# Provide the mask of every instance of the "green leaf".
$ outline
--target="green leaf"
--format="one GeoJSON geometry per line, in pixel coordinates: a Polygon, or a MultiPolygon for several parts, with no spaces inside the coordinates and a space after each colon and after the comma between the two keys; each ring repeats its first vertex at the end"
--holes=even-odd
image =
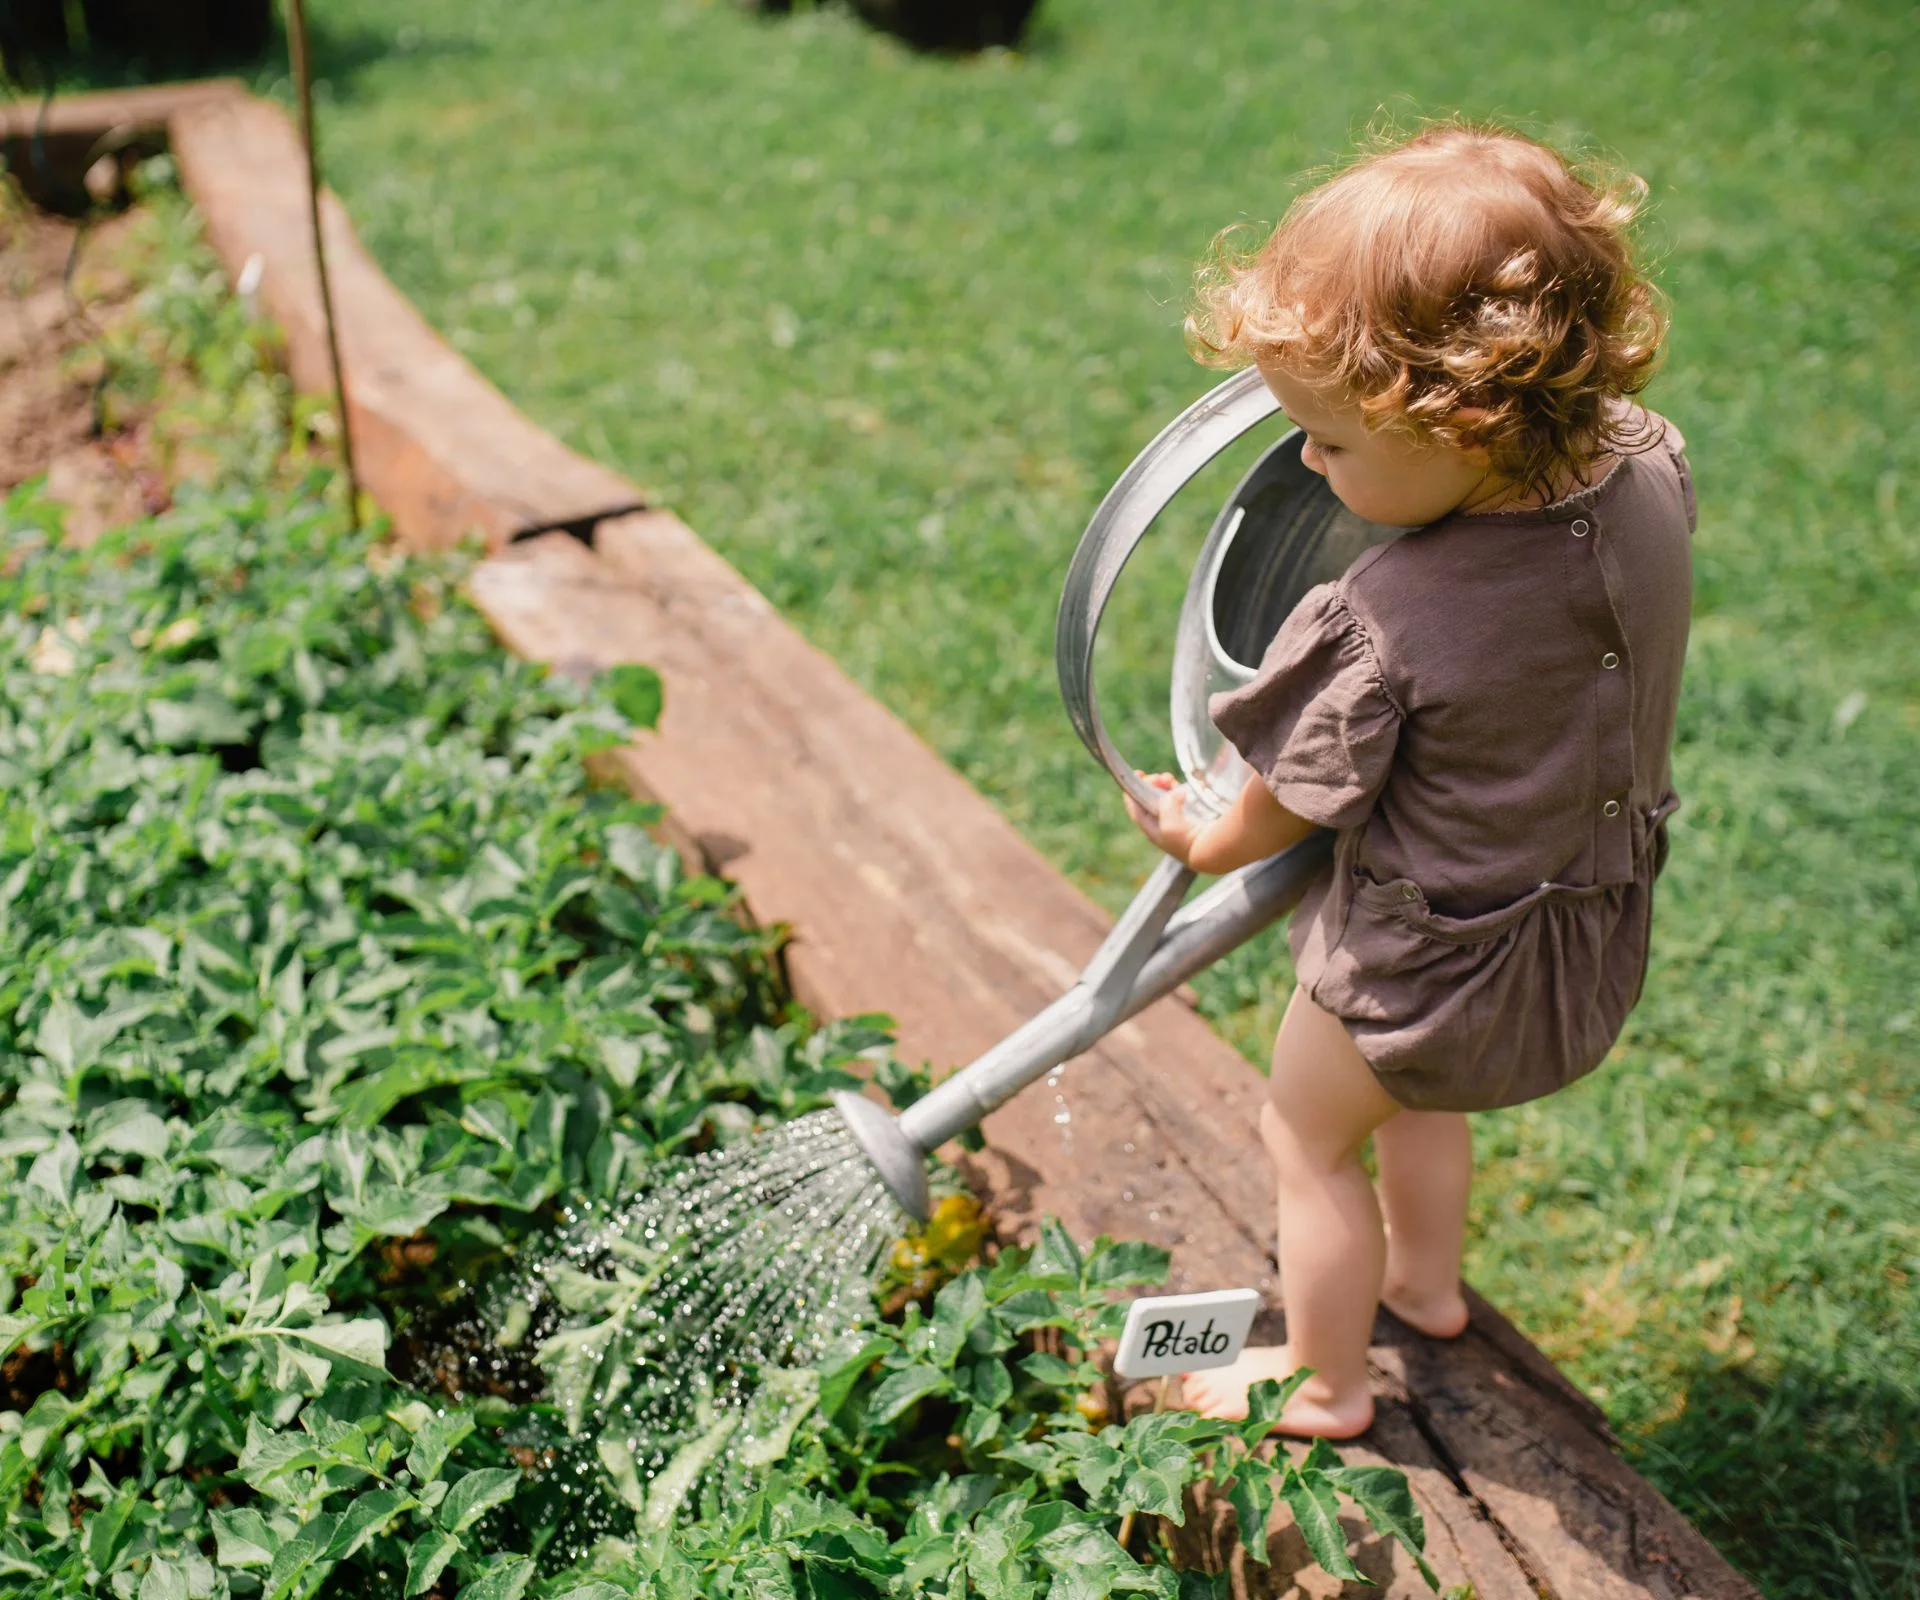
{"type": "Polygon", "coordinates": [[[951,1387],[950,1375],[940,1368],[923,1364],[916,1364],[890,1374],[876,1389],[868,1402],[867,1419],[870,1425],[881,1425],[893,1421],[909,1408],[930,1394],[948,1391],[951,1387]]]}
{"type": "Polygon", "coordinates": [[[935,1362],[942,1367],[951,1367],[965,1346],[968,1336],[987,1314],[987,1299],[984,1284],[978,1273],[968,1272],[950,1281],[936,1295],[933,1322],[933,1354],[935,1362]]]}
{"type": "Polygon", "coordinates": [[[1154,1571],[1142,1568],[1100,1523],[1068,1515],[1037,1539],[1035,1549],[1043,1564],[1055,1575],[1047,1600],[1102,1600],[1110,1594],[1152,1592],[1159,1587],[1154,1571]]]}
{"type": "Polygon", "coordinates": [[[1051,1473],[1059,1464],[1059,1451],[1051,1441],[1022,1439],[1013,1442],[993,1453],[991,1459],[1011,1463],[1037,1475],[1051,1473]]]}
{"type": "Polygon", "coordinates": [[[333,1360],[351,1363],[370,1375],[384,1377],[387,1331],[385,1324],[376,1317],[353,1319],[326,1319],[306,1327],[281,1330],[289,1336],[320,1348],[333,1360]]]}
{"type": "Polygon", "coordinates": [[[1343,1581],[1363,1577],[1348,1555],[1345,1533],[1339,1525],[1337,1503],[1332,1485],[1324,1473],[1315,1468],[1290,1474],[1283,1490],[1284,1498],[1313,1557],[1330,1576],[1343,1581]]]}
{"type": "Polygon", "coordinates": [[[1034,1253],[1031,1264],[1033,1271],[1039,1274],[1058,1274],[1078,1285],[1085,1264],[1080,1249],[1057,1219],[1050,1216],[1042,1220],[1040,1242],[1034,1253]]]}
{"type": "Polygon", "coordinates": [[[749,1550],[733,1568],[731,1593],[740,1596],[742,1600],[797,1600],[792,1563],[785,1555],[773,1550],[749,1550]]]}
{"type": "Polygon", "coordinates": [[[1069,1433],[1054,1433],[1049,1442],[1076,1462],[1076,1478],[1092,1504],[1106,1505],[1107,1491],[1121,1479],[1127,1464],[1126,1457],[1109,1443],[1092,1435],[1069,1433]]]}
{"type": "Polygon", "coordinates": [[[130,1489],[123,1488],[111,1497],[100,1511],[87,1519],[83,1540],[87,1560],[96,1571],[104,1573],[113,1569],[115,1557],[120,1548],[130,1519],[137,1503],[136,1496],[130,1489]]]}
{"type": "Polygon", "coordinates": [[[78,1144],[69,1133],[61,1133],[53,1146],[38,1156],[27,1172],[28,1185],[41,1191],[57,1204],[64,1207],[71,1203],[80,1160],[78,1144]]]}
{"type": "Polygon", "coordinates": [[[275,1598],[290,1595],[298,1582],[313,1570],[332,1534],[334,1518],[321,1516],[304,1526],[297,1535],[285,1542],[276,1553],[265,1582],[268,1595],[275,1598]]]}
{"type": "Polygon", "coordinates": [[[818,1405],[821,1415],[829,1418],[837,1413],[859,1381],[875,1362],[895,1348],[893,1341],[877,1337],[868,1340],[850,1357],[823,1373],[820,1380],[818,1405]]]}
{"type": "Polygon", "coordinates": [[[653,668],[637,664],[622,664],[607,670],[603,675],[610,702],[621,716],[636,727],[650,729],[656,726],[663,707],[664,691],[661,678],[653,668]]]}
{"type": "Polygon", "coordinates": [[[511,1498],[523,1480],[519,1471],[509,1468],[481,1468],[469,1472],[454,1482],[439,1507],[438,1517],[442,1527],[453,1533],[462,1533],[489,1510],[511,1498]]]}
{"type": "Polygon", "coordinates": [[[464,1545],[458,1536],[435,1527],[413,1541],[408,1550],[405,1595],[410,1597],[420,1595],[435,1585],[447,1563],[464,1545]]]}
{"type": "MultiPolygon", "coordinates": [[[[216,1540],[216,1556],[221,1566],[240,1567],[270,1564],[280,1544],[259,1512],[249,1507],[235,1509],[221,1508],[212,1510],[210,1517],[216,1540]]],[[[104,1569],[105,1563],[95,1563],[104,1569]]]]}
{"type": "Polygon", "coordinates": [[[237,1461],[237,1469],[250,1487],[266,1493],[272,1480],[285,1474],[327,1464],[327,1458],[310,1437],[298,1434],[275,1432],[264,1428],[258,1418],[248,1418],[246,1443],[237,1461]]]}
{"type": "Polygon", "coordinates": [[[169,747],[243,745],[252,739],[257,719],[216,695],[202,693],[186,700],[153,700],[146,707],[153,738],[156,744],[169,747]]]}
{"type": "Polygon", "coordinates": [[[406,1238],[418,1233],[447,1209],[449,1202],[447,1196],[413,1188],[405,1189],[388,1187],[375,1190],[351,1214],[356,1223],[377,1235],[406,1238]]]}
{"type": "Polygon", "coordinates": [[[654,1480],[648,1494],[646,1507],[641,1519],[644,1526],[653,1532],[666,1528],[704,1471],[732,1433],[738,1421],[737,1416],[727,1416],[714,1423],[702,1434],[681,1448],[654,1480]]]}
{"type": "Polygon", "coordinates": [[[167,1154],[171,1136],[166,1123],[139,1101],[122,1101],[103,1108],[90,1120],[88,1143],[94,1149],[139,1156],[146,1159],[160,1159],[167,1154]]]}
{"type": "Polygon", "coordinates": [[[1136,1452],[1129,1452],[1122,1485],[1117,1498],[1118,1509],[1140,1511],[1163,1516],[1182,1526],[1185,1512],[1183,1489],[1196,1476],[1197,1460],[1187,1447],[1169,1439],[1150,1439],[1136,1452]]]}
{"type": "Polygon", "coordinates": [[[413,1445],[406,1458],[407,1469],[418,1483],[423,1485],[437,1478],[450,1452],[472,1433],[475,1423],[471,1412],[456,1410],[433,1416],[415,1433],[413,1445]]]}
{"type": "Polygon", "coordinates": [[[137,1593],[137,1600],[190,1600],[186,1573],[174,1562],[155,1556],[141,1581],[137,1593]]]}
{"type": "Polygon", "coordinates": [[[1236,1464],[1228,1485],[1228,1498],[1236,1516],[1239,1538],[1250,1557],[1264,1565],[1270,1563],[1269,1528],[1275,1496],[1275,1469],[1256,1456],[1244,1455],[1236,1464]]]}
{"type": "Polygon", "coordinates": [[[640,1481],[636,1462],[627,1443],[608,1435],[604,1435],[595,1442],[596,1454],[618,1498],[636,1513],[645,1510],[646,1493],[640,1481]]]}
{"type": "Polygon", "coordinates": [[[901,1550],[907,1561],[898,1578],[899,1592],[910,1595],[926,1594],[931,1585],[937,1584],[950,1590],[949,1576],[965,1557],[963,1547],[955,1535],[942,1533],[916,1541],[904,1541],[901,1550]]]}
{"type": "Polygon", "coordinates": [[[1096,1374],[1083,1370],[1048,1352],[1033,1352],[1017,1363],[1022,1370],[1043,1383],[1055,1388],[1080,1388],[1096,1374]]]}
{"type": "Polygon", "coordinates": [[[1250,1386],[1248,1393],[1248,1417],[1236,1427],[1238,1434],[1250,1451],[1271,1435],[1282,1416],[1289,1399],[1312,1374],[1312,1368],[1301,1368],[1288,1375],[1285,1380],[1263,1379],[1250,1386]]]}
{"type": "Polygon", "coordinates": [[[28,1462],[36,1462],[64,1430],[75,1409],[73,1402],[57,1390],[49,1389],[43,1391],[34,1401],[21,1421],[16,1437],[20,1451],[28,1462]]]}
{"type": "Polygon", "coordinates": [[[739,1448],[738,1457],[741,1466],[752,1472],[763,1472],[785,1458],[796,1430],[818,1403],[819,1375],[810,1369],[763,1369],[758,1387],[749,1404],[743,1424],[744,1444],[739,1448]]]}
{"type": "Polygon", "coordinates": [[[508,1556],[502,1564],[492,1568],[476,1580],[463,1585],[460,1591],[461,1600],[519,1600],[538,1572],[531,1558],[520,1556],[508,1556]]]}
{"type": "Polygon", "coordinates": [[[1102,1236],[1086,1261],[1086,1281],[1090,1287],[1116,1287],[1163,1283],[1170,1269],[1171,1255],[1166,1249],[1141,1241],[1112,1241],[1102,1236]]]}
{"type": "Polygon", "coordinates": [[[410,1496],[396,1489],[379,1488],[357,1496],[344,1510],[326,1553],[326,1560],[337,1562],[352,1556],[377,1534],[384,1531],[394,1519],[418,1503],[410,1496]]]}
{"type": "Polygon", "coordinates": [[[975,1363],[970,1371],[972,1393],[980,1405],[997,1410],[1003,1409],[1012,1398],[1014,1391],[1013,1381],[1001,1360],[989,1358],[975,1363]]]}
{"type": "Polygon", "coordinates": [[[1326,1467],[1324,1474],[1329,1484],[1355,1502],[1375,1529],[1397,1540],[1414,1560],[1423,1578],[1437,1591],[1439,1579],[1424,1557],[1425,1539],[1424,1522],[1415,1503],[1405,1473],[1396,1468],[1374,1465],[1326,1467]]]}
{"type": "Polygon", "coordinates": [[[265,1128],[243,1121],[233,1115],[221,1115],[199,1128],[187,1149],[188,1154],[202,1159],[236,1178],[253,1176],[281,1159],[280,1145],[265,1128]]]}
{"type": "Polygon", "coordinates": [[[997,1411],[977,1405],[970,1405],[963,1416],[958,1433],[967,1448],[977,1450],[996,1437],[1000,1433],[1001,1417],[997,1411]]]}

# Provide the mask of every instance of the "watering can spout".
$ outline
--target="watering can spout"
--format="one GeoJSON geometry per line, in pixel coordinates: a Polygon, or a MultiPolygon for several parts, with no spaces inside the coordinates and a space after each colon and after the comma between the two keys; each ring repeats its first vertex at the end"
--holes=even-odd
{"type": "Polygon", "coordinates": [[[924,1223],[930,1215],[930,1200],[925,1164],[926,1152],[913,1144],[901,1130],[898,1121],[881,1106],[853,1091],[841,1090],[832,1095],[833,1104],[866,1157],[897,1202],[917,1222],[924,1223]]]}
{"type": "Polygon", "coordinates": [[[1184,907],[1179,903],[1193,875],[1169,861],[1157,869],[1080,979],[1067,993],[896,1117],[858,1094],[842,1091],[834,1096],[834,1105],[890,1193],[915,1220],[924,1222],[929,1214],[926,1154],[970,1127],[1051,1069],[1085,1051],[1101,1037],[1290,911],[1330,855],[1331,837],[1321,833],[1276,856],[1221,879],[1184,907]]]}

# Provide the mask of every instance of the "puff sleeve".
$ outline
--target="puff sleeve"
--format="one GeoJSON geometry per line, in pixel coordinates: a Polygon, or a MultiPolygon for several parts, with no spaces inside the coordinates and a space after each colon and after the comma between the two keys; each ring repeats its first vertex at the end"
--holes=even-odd
{"type": "Polygon", "coordinates": [[[1402,713],[1387,686],[1368,635],[1333,583],[1308,591],[1267,648],[1257,676],[1245,686],[1213,696],[1208,708],[1216,727],[1265,781],[1281,805],[1304,819],[1340,831],[1366,822],[1384,785],[1397,745],[1402,713]]]}

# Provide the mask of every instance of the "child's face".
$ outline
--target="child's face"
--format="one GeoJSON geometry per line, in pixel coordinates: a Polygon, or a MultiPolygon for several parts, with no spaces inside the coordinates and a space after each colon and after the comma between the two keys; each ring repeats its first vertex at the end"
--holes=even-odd
{"type": "Polygon", "coordinates": [[[1288,416],[1308,437],[1301,457],[1305,465],[1326,477],[1335,496],[1360,518],[1387,526],[1408,528],[1426,525],[1469,504],[1492,499],[1493,479],[1485,452],[1470,448],[1450,448],[1393,431],[1369,432],[1356,401],[1344,393],[1313,384],[1263,361],[1260,373],[1288,416]]]}

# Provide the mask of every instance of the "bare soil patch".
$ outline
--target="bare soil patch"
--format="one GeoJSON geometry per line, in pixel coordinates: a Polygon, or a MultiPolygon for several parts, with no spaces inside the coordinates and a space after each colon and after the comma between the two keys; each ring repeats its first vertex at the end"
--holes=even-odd
{"type": "Polygon", "coordinates": [[[128,250],[132,212],[83,223],[42,213],[25,201],[9,181],[0,182],[0,493],[45,474],[51,496],[69,506],[68,537],[85,540],[108,528],[164,508],[168,497],[163,478],[149,466],[145,428],[139,419],[111,415],[103,402],[105,332],[130,311],[139,285],[128,250]]]}

